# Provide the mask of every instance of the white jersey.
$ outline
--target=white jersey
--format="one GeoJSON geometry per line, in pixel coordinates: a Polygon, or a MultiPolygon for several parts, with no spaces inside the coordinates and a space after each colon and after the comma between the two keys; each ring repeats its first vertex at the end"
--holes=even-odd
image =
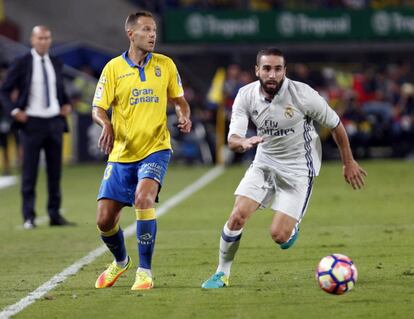
{"type": "Polygon", "coordinates": [[[229,135],[235,134],[242,137],[246,137],[249,117],[257,128],[257,136],[264,136],[264,142],[258,145],[256,155],[253,163],[258,166],[270,167],[280,174],[290,176],[301,175],[314,176],[318,175],[320,169],[322,153],[320,140],[313,124],[313,120],[333,130],[340,122],[338,115],[316,91],[306,84],[285,78],[281,88],[272,101],[266,100],[260,89],[260,82],[256,81],[245,86],[240,89],[233,104],[229,135]]]}

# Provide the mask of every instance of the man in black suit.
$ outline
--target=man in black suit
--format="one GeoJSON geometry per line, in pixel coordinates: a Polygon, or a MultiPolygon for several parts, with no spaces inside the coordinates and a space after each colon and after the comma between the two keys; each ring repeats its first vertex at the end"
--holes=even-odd
{"type": "Polygon", "coordinates": [[[35,188],[38,172],[40,152],[43,148],[45,154],[47,170],[48,200],[47,207],[51,226],[61,226],[74,224],[64,219],[59,212],[61,203],[61,194],[60,183],[62,167],[62,144],[63,134],[67,129],[66,116],[72,111],[69,101],[64,89],[62,69],[62,64],[48,54],[52,41],[51,32],[46,26],[34,26],[31,39],[32,47],[31,52],[19,58],[10,66],[8,73],[0,91],[0,95],[6,112],[11,115],[16,123],[20,126],[23,151],[23,166],[21,188],[23,202],[22,209],[25,229],[33,229],[35,225],[35,188]],[[13,91],[17,91],[17,99],[12,99],[13,91]]]}

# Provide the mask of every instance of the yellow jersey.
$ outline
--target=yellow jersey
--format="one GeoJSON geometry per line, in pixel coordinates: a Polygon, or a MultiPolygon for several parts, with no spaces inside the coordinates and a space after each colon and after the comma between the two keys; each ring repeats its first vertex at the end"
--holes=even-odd
{"type": "Polygon", "coordinates": [[[141,160],[153,153],[162,150],[171,149],[170,136],[167,126],[167,98],[177,98],[184,94],[179,74],[173,60],[163,54],[148,53],[142,67],[134,64],[128,57],[128,51],[108,62],[103,71],[97,85],[92,105],[107,110],[112,106],[112,115],[111,120],[114,132],[114,145],[107,161],[116,162],[133,162],[141,160]]]}

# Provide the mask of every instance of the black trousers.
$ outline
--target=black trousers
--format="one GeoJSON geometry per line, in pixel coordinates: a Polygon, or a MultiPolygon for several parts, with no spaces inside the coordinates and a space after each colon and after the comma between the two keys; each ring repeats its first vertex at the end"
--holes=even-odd
{"type": "Polygon", "coordinates": [[[64,127],[64,123],[61,116],[50,118],[42,118],[30,117],[24,126],[21,131],[21,141],[23,149],[23,167],[21,188],[22,200],[22,207],[23,219],[32,221],[36,218],[35,205],[35,190],[38,174],[40,153],[42,149],[44,150],[46,162],[48,197],[47,210],[51,221],[59,221],[60,217],[61,193],[60,185],[62,166],[62,144],[64,127]]]}

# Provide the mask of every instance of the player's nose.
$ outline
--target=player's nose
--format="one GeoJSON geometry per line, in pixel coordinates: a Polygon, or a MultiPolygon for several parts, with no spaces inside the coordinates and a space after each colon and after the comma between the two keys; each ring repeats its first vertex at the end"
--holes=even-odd
{"type": "Polygon", "coordinates": [[[276,78],[276,72],[273,70],[272,69],[269,73],[269,78],[273,79],[276,78]]]}

